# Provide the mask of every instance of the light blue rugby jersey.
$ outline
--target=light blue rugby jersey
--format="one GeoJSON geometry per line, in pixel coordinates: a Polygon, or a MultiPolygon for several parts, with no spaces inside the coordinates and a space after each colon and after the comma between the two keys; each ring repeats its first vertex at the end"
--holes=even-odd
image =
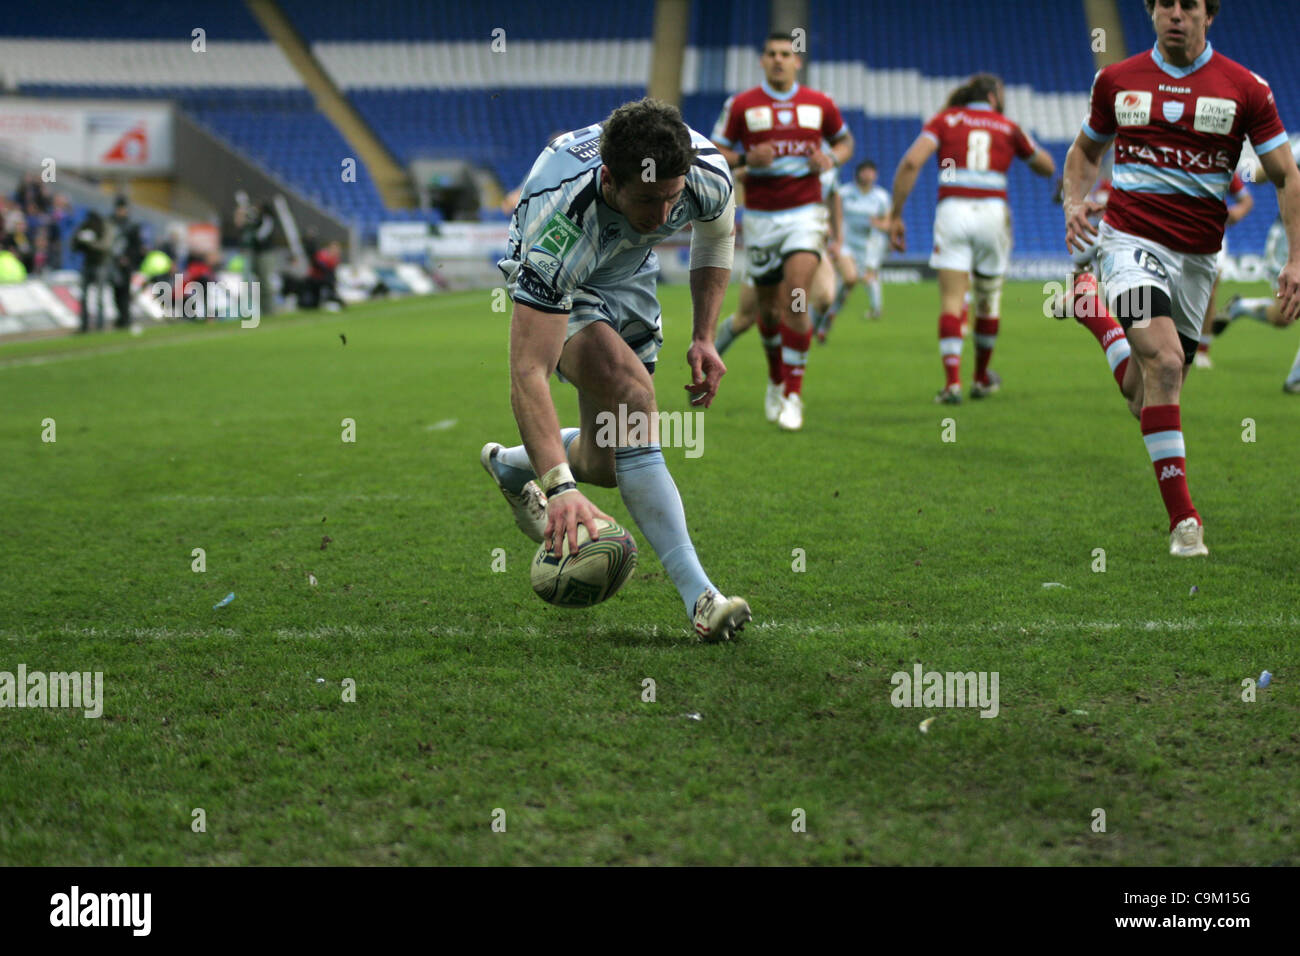
{"type": "Polygon", "coordinates": [[[600,195],[600,169],[599,140],[603,123],[559,135],[545,148],[530,170],[510,226],[507,256],[498,262],[514,299],[541,311],[564,314],[572,309],[572,293],[581,286],[610,287],[638,272],[652,253],[653,247],[692,221],[710,221],[722,214],[733,189],[732,178],[725,160],[708,139],[691,128],[691,142],[700,152],[687,174],[684,191],[665,225],[649,235],[636,232],[623,215],[610,208],[600,195]]]}
{"type": "Polygon", "coordinates": [[[856,181],[841,186],[840,192],[843,208],[845,236],[847,242],[856,245],[864,245],[873,232],[884,232],[874,228],[870,222],[871,218],[888,215],[892,207],[892,197],[883,187],[876,185],[867,193],[861,192],[856,181]]]}

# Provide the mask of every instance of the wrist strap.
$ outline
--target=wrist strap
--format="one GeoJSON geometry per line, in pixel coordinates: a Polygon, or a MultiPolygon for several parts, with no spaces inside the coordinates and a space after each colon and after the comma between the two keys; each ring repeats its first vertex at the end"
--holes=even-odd
{"type": "Polygon", "coordinates": [[[738,155],[737,167],[741,167],[746,165],[747,163],[746,153],[742,152],[738,155]]]}
{"type": "Polygon", "coordinates": [[[560,489],[560,485],[567,484],[576,489],[576,483],[567,462],[562,461],[543,476],[540,483],[542,491],[547,495],[569,489],[560,489]]]}
{"type": "Polygon", "coordinates": [[[576,491],[577,487],[576,483],[572,481],[562,482],[551,489],[547,494],[548,500],[559,496],[567,492],[576,491]]]}

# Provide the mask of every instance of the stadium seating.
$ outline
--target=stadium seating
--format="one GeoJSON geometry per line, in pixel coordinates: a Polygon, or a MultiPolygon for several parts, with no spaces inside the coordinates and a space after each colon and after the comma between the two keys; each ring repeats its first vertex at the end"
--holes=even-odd
{"type": "MultiPolygon", "coordinates": [[[[653,4],[629,3],[602,8],[598,17],[576,0],[537,5],[458,7],[453,17],[425,0],[281,0],[281,6],[324,67],[399,161],[462,156],[493,170],[506,190],[518,184],[549,134],[600,119],[621,102],[643,95],[652,51],[653,4]],[[492,51],[496,29],[505,30],[506,54],[492,51]]],[[[356,185],[340,183],[338,160],[352,151],[316,107],[279,49],[267,39],[244,5],[201,0],[180,10],[155,8],[138,0],[103,6],[52,0],[0,27],[0,63],[27,94],[174,98],[200,122],[299,190],[356,223],[367,237],[388,213],[363,169],[356,185]],[[188,38],[198,25],[207,30],[208,55],[191,53],[188,38]]],[[[1083,5],[1004,0],[995,10],[935,0],[866,5],[851,0],[821,0],[810,5],[808,83],[833,93],[858,141],[858,157],[875,157],[886,185],[900,156],[954,85],[970,72],[993,68],[1008,83],[1007,110],[1061,163],[1083,115],[1094,69],[1083,5]]],[[[709,134],[727,95],[761,80],[757,57],[771,11],[771,0],[715,0],[692,3],[683,76],[683,112],[690,125],[709,134]]],[[[1300,6],[1268,5],[1270,29],[1243,9],[1228,9],[1210,31],[1215,45],[1271,79],[1285,120],[1300,107],[1300,85],[1288,70],[1300,6]]],[[[1020,255],[1061,255],[1060,210],[1048,201],[1050,186],[1018,165],[1010,179],[1016,246],[1020,255]]],[[[1235,252],[1259,252],[1277,207],[1270,188],[1254,188],[1259,210],[1229,234],[1235,252]]],[[[911,237],[928,236],[936,186],[933,168],[921,177],[907,213],[911,237]]],[[[1140,0],[1119,0],[1129,50],[1147,47],[1153,35],[1140,0]]]]}

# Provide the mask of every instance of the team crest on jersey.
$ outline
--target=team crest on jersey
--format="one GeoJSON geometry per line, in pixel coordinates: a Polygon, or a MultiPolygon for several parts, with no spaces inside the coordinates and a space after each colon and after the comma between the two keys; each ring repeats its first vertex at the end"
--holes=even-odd
{"type": "Polygon", "coordinates": [[[770,106],[749,108],[745,110],[745,122],[749,132],[759,132],[773,129],[773,112],[770,106]]]}
{"type": "Polygon", "coordinates": [[[1167,122],[1172,124],[1177,122],[1182,117],[1184,110],[1184,105],[1182,101],[1176,100],[1167,100],[1162,103],[1162,114],[1167,122]]]}
{"type": "Polygon", "coordinates": [[[1150,124],[1151,115],[1152,93],[1148,91],[1135,91],[1127,90],[1116,93],[1114,108],[1117,125],[1124,126],[1133,125],[1138,126],[1150,124]]]}
{"type": "Polygon", "coordinates": [[[1201,132],[1225,135],[1229,134],[1235,120],[1237,105],[1236,101],[1230,99],[1211,97],[1198,97],[1194,115],[1194,130],[1201,132]]]}
{"type": "Polygon", "coordinates": [[[822,118],[823,112],[821,106],[804,104],[796,107],[799,128],[818,129],[822,126],[822,118]]]}
{"type": "Polygon", "coordinates": [[[794,115],[792,111],[788,109],[782,109],[777,111],[776,116],[779,123],[783,126],[788,126],[794,118],[794,115]]]}

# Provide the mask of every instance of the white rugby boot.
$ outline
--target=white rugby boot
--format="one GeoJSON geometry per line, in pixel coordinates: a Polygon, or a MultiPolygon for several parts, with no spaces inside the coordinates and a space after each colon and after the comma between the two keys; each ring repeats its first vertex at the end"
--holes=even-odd
{"type": "Polygon", "coordinates": [[[1195,517],[1189,517],[1178,523],[1170,535],[1170,555],[1178,557],[1208,556],[1209,552],[1203,541],[1203,527],[1195,517]]]}
{"type": "Polygon", "coordinates": [[[518,495],[504,487],[493,466],[494,460],[504,446],[493,441],[484,445],[480,454],[480,462],[510,505],[517,525],[524,534],[537,543],[542,543],[546,524],[546,498],[535,480],[528,481],[518,495]]]}
{"type": "Polygon", "coordinates": [[[764,405],[767,422],[777,422],[782,408],[783,394],[783,386],[779,384],[773,384],[769,382],[766,392],[764,405]]]}
{"type": "Polygon", "coordinates": [[[791,431],[796,431],[801,429],[803,425],[803,405],[801,397],[797,392],[783,398],[782,404],[778,420],[779,427],[784,430],[791,431]]]}
{"type": "Polygon", "coordinates": [[[714,643],[730,639],[743,629],[744,625],[752,619],[751,611],[746,601],[738,597],[725,597],[708,588],[697,600],[694,611],[694,626],[697,633],[704,642],[714,643]]]}

